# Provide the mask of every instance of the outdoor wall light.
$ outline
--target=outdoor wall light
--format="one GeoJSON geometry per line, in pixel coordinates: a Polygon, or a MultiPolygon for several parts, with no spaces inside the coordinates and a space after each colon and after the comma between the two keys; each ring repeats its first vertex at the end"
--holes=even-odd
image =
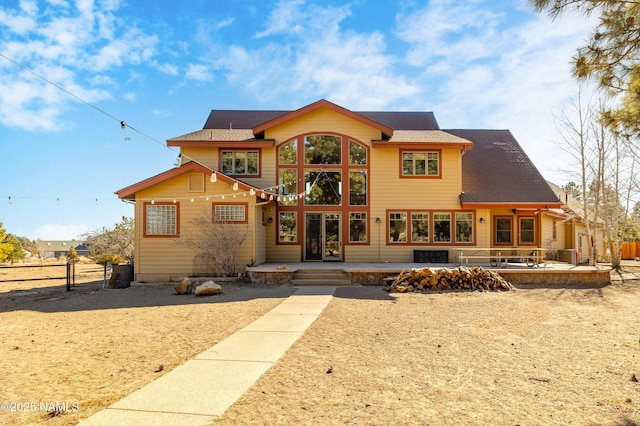
{"type": "Polygon", "coordinates": [[[270,216],[267,220],[267,221],[269,224],[273,223],[273,218],[271,217],[270,216]]]}
{"type": "Polygon", "coordinates": [[[480,224],[484,224],[485,222],[485,220],[482,216],[479,220],[480,224]]]}
{"type": "Polygon", "coordinates": [[[378,216],[375,220],[376,223],[379,224],[380,224],[381,220],[378,216]]]}

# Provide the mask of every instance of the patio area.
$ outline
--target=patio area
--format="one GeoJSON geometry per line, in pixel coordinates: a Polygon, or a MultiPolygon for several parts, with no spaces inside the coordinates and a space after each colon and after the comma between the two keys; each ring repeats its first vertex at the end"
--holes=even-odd
{"type": "Polygon", "coordinates": [[[458,263],[398,263],[382,262],[360,263],[320,262],[300,262],[298,263],[267,263],[246,268],[247,274],[252,281],[260,284],[285,285],[336,285],[339,281],[343,285],[385,285],[385,279],[411,269],[428,267],[432,269],[479,266],[495,271],[516,286],[602,286],[611,283],[611,267],[607,265],[587,266],[556,262],[544,263],[531,267],[523,263],[508,263],[496,268],[489,263],[472,263],[459,265],[458,263]]]}

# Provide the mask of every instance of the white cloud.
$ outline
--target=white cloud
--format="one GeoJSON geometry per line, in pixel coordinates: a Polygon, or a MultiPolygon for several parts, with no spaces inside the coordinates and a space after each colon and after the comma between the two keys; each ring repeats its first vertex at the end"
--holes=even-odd
{"type": "Polygon", "coordinates": [[[265,22],[266,29],[255,36],[261,39],[274,40],[250,50],[240,46],[233,46],[224,51],[215,65],[225,70],[229,84],[264,103],[280,102],[295,99],[299,102],[324,98],[353,109],[380,109],[401,99],[417,95],[421,89],[394,69],[396,58],[386,53],[385,37],[379,32],[361,33],[341,29],[341,22],[352,14],[349,6],[335,7],[308,6],[302,1],[287,2],[281,1],[265,22]],[[286,36],[286,44],[280,41],[276,36],[286,36]]]}
{"type": "MultiPolygon", "coordinates": [[[[73,9],[64,1],[49,1],[49,7],[40,11],[35,3],[29,0],[22,0],[18,9],[0,6],[0,27],[4,26],[0,52],[15,61],[34,70],[37,74],[61,87],[87,102],[95,102],[111,98],[107,91],[92,88],[98,85],[105,85],[104,72],[118,68],[150,61],[156,53],[157,36],[148,34],[113,14],[120,4],[119,0],[97,2],[82,0],[75,3],[73,9]]],[[[0,124],[29,130],[54,131],[65,127],[61,119],[69,104],[77,101],[70,96],[7,61],[0,59],[0,124]]]]}
{"type": "Polygon", "coordinates": [[[70,240],[75,239],[77,240],[82,239],[83,235],[90,231],[88,225],[84,224],[67,224],[63,225],[57,224],[45,224],[36,229],[33,233],[32,239],[49,240],[70,240]]]}
{"type": "Polygon", "coordinates": [[[593,27],[594,22],[581,16],[568,16],[553,22],[528,10],[510,10],[508,14],[496,13],[498,7],[485,2],[486,7],[469,7],[469,3],[445,0],[429,3],[428,7],[413,14],[399,16],[396,22],[398,33],[410,46],[407,62],[423,70],[419,81],[429,90],[428,108],[433,109],[443,128],[509,128],[544,175],[558,177],[557,170],[564,166],[564,160],[556,144],[558,132],[553,117],[577,90],[577,85],[571,75],[569,63],[572,55],[593,27]]]}
{"type": "Polygon", "coordinates": [[[206,65],[198,64],[190,64],[186,73],[185,78],[193,80],[203,82],[212,80],[213,76],[209,69],[206,65]]]}

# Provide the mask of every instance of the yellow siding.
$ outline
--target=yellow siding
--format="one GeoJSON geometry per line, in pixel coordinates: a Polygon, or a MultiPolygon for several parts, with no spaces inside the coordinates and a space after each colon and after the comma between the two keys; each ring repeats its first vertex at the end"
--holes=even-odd
{"type": "Polygon", "coordinates": [[[320,108],[306,114],[269,129],[265,133],[265,138],[270,139],[276,139],[276,144],[282,143],[298,135],[313,132],[333,132],[347,135],[367,144],[372,140],[380,139],[381,135],[380,131],[329,109],[325,108],[320,108]]]}
{"type": "MultiPolygon", "coordinates": [[[[275,148],[261,148],[261,177],[257,178],[246,178],[238,176],[239,180],[255,187],[260,188],[268,188],[276,185],[276,175],[275,148]]],[[[219,160],[218,156],[219,148],[215,147],[203,148],[184,147],[180,149],[184,157],[184,161],[191,159],[211,169],[218,170],[219,166],[219,160]]]]}
{"type": "Polygon", "coordinates": [[[136,236],[135,279],[140,281],[159,280],[176,280],[183,276],[202,273],[202,268],[196,258],[198,254],[177,242],[184,241],[186,237],[198,235],[198,231],[194,226],[192,221],[203,214],[210,218],[212,214],[212,203],[229,202],[248,203],[247,213],[248,217],[248,224],[228,225],[238,228],[240,233],[247,229],[249,234],[236,258],[236,269],[240,272],[244,271],[244,266],[256,258],[255,242],[253,225],[256,221],[254,203],[255,197],[241,195],[234,199],[221,200],[220,195],[234,192],[228,184],[220,182],[214,184],[206,180],[206,191],[194,197],[194,201],[187,195],[188,175],[184,174],[137,193],[136,212],[136,236]],[[185,194],[185,197],[176,199],[179,204],[180,237],[176,239],[147,237],[143,237],[143,206],[145,201],[155,200],[157,202],[172,200],[175,194],[185,194]],[[205,196],[210,196],[210,201],[205,200],[205,196]]]}

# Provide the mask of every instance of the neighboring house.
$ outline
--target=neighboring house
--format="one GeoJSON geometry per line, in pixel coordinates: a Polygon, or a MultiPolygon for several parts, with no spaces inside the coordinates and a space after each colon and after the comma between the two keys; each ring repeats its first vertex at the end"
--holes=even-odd
{"type": "Polygon", "coordinates": [[[75,248],[78,256],[88,256],[89,250],[85,242],[73,240],[39,240],[40,247],[39,248],[46,258],[59,258],[66,257],[71,249],[71,248],[75,248]]]}
{"type": "Polygon", "coordinates": [[[589,211],[587,216],[584,210],[583,203],[570,195],[558,185],[549,182],[547,183],[563,204],[561,208],[551,209],[545,214],[544,222],[550,222],[548,226],[542,225],[545,230],[544,243],[552,257],[562,250],[576,250],[578,263],[587,263],[589,259],[589,244],[594,247],[597,261],[610,261],[610,256],[606,249],[604,229],[602,222],[593,220],[593,212],[589,211]],[[591,242],[587,234],[586,223],[589,219],[591,235],[591,242]]]}
{"type": "Polygon", "coordinates": [[[197,254],[175,240],[199,234],[192,221],[203,214],[230,227],[248,228],[251,236],[244,243],[237,258],[239,271],[247,264],[326,261],[349,262],[413,262],[417,253],[432,261],[457,261],[459,247],[543,248],[543,213],[562,204],[508,130],[441,130],[432,112],[354,112],[322,99],[295,111],[212,110],[202,130],[167,140],[168,146],[181,148],[179,166],[118,191],[119,198],[135,202],[135,280],[167,279],[204,272],[197,254]]]}

